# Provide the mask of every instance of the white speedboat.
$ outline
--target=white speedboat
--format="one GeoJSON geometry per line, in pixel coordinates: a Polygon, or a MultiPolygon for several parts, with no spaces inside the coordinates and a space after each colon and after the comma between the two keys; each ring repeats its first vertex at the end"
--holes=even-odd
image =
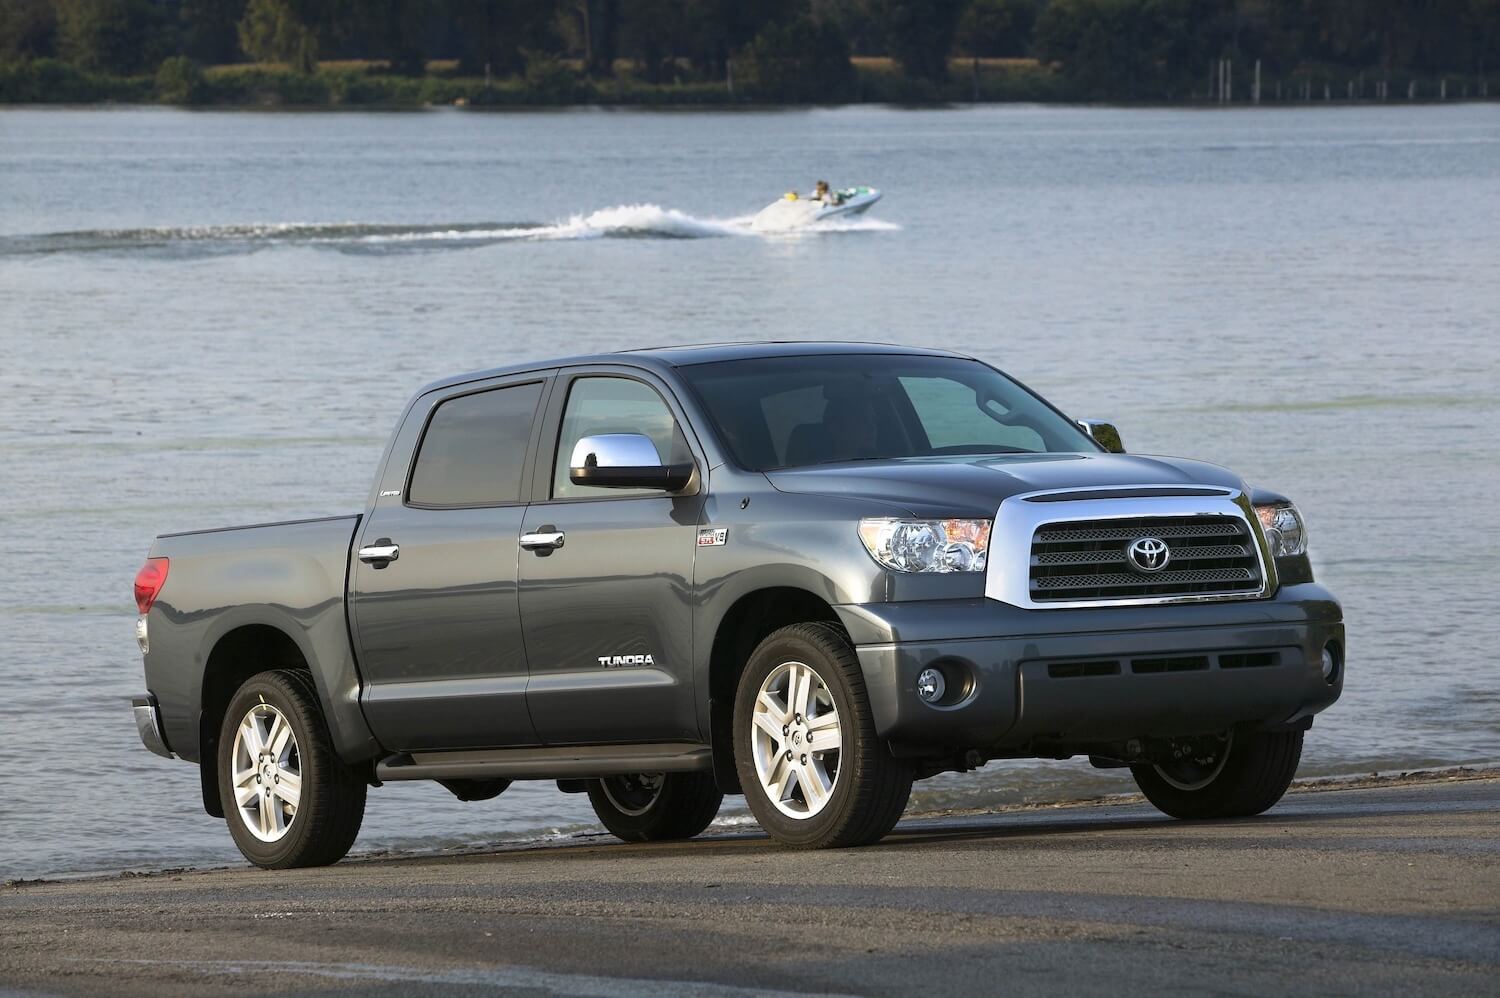
{"type": "Polygon", "coordinates": [[[848,218],[862,214],[881,198],[881,191],[867,186],[857,186],[830,192],[830,196],[825,199],[801,196],[795,192],[790,192],[758,213],[751,221],[751,230],[764,232],[797,229],[835,218],[848,218]]]}

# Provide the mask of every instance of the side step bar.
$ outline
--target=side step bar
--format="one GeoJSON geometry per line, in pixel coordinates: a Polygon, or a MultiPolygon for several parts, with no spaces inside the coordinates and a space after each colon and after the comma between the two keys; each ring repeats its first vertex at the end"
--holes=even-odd
{"type": "Polygon", "coordinates": [[[376,778],[382,781],[467,779],[472,778],[503,778],[513,780],[549,780],[598,777],[640,773],[712,771],[712,749],[705,745],[677,743],[524,748],[463,751],[425,752],[390,756],[376,764],[376,778]]]}

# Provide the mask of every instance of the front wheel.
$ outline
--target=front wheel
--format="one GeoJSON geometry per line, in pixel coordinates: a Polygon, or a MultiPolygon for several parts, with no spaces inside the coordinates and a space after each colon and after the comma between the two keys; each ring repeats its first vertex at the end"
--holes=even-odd
{"type": "Polygon", "coordinates": [[[704,830],[717,815],[723,796],[710,773],[657,773],[606,777],[588,782],[588,794],[597,816],[611,833],[628,843],[692,838],[704,830]]]}
{"type": "Polygon", "coordinates": [[[876,732],[859,661],[844,636],[830,625],[809,623],[786,626],[769,635],[753,653],[740,681],[735,702],[733,731],[737,771],[750,809],[768,834],[783,845],[806,848],[858,846],[878,841],[897,823],[909,798],[914,774],[909,764],[893,757],[876,732]]]}
{"type": "Polygon", "coordinates": [[[217,762],[220,791],[229,830],[240,851],[252,864],[269,869],[318,866],[338,862],[351,848],[363,820],[367,784],[336,756],[311,677],[303,671],[280,670],[261,673],[244,682],[229,704],[220,733],[217,762]]]}
{"type": "Polygon", "coordinates": [[[1260,814],[1280,801],[1296,772],[1303,743],[1303,732],[1241,732],[1183,740],[1173,745],[1172,758],[1158,763],[1131,766],[1133,775],[1141,791],[1154,806],[1170,816],[1182,819],[1230,818],[1260,814]]]}

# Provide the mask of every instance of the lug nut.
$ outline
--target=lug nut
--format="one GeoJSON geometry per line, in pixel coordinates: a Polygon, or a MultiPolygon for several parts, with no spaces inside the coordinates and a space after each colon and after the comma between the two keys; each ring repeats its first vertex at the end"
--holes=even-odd
{"type": "Polygon", "coordinates": [[[808,757],[806,754],[802,754],[800,758],[800,763],[804,765],[808,762],[808,757]]]}
{"type": "Polygon", "coordinates": [[[794,756],[792,751],[788,750],[785,755],[786,761],[791,761],[794,756]]]}
{"type": "Polygon", "coordinates": [[[789,735],[790,731],[790,725],[783,725],[783,736],[789,735]]]}
{"type": "Polygon", "coordinates": [[[799,713],[795,715],[795,720],[797,724],[801,725],[804,721],[803,716],[799,713]]]}

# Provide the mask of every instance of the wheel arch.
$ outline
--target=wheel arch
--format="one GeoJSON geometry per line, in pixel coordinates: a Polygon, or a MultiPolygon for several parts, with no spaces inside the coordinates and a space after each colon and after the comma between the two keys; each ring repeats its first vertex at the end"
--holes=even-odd
{"type": "Polygon", "coordinates": [[[708,656],[708,726],[715,778],[724,794],[742,792],[735,766],[732,730],[735,692],[742,672],[751,654],[764,638],[780,628],[796,623],[821,622],[835,627],[848,639],[847,631],[831,603],[822,596],[795,585],[778,585],[759,588],[739,596],[722,616],[715,629],[708,656]]]}
{"type": "Polygon", "coordinates": [[[310,672],[326,712],[326,698],[307,648],[297,639],[295,631],[263,620],[227,624],[218,629],[204,657],[198,726],[200,778],[205,812],[215,817],[224,817],[217,776],[218,735],[229,703],[238,689],[254,675],[276,668],[310,672]]]}

